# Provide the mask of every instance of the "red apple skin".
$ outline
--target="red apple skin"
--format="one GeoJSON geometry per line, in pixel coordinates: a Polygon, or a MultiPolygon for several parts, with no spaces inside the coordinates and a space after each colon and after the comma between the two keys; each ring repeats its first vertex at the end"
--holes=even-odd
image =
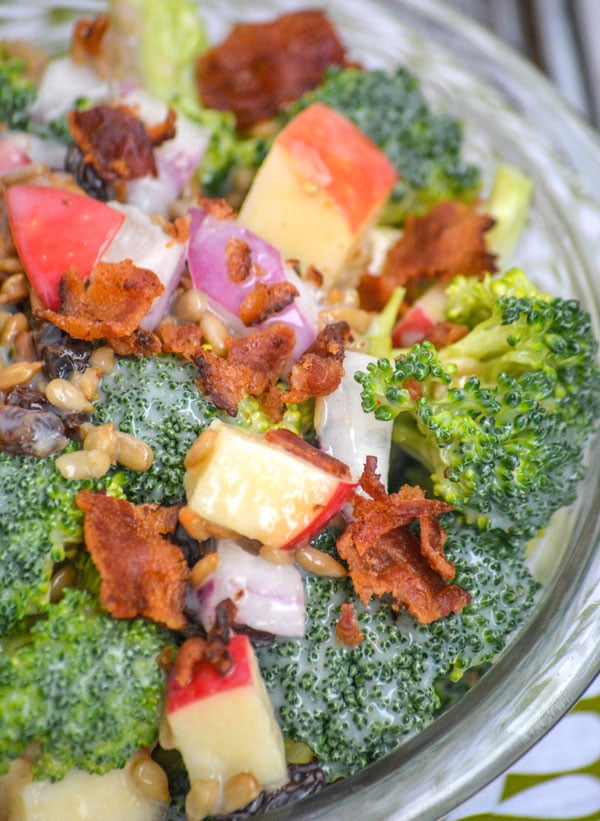
{"type": "Polygon", "coordinates": [[[326,505],[317,513],[314,520],[305,529],[300,532],[289,542],[279,548],[282,550],[289,550],[304,545],[324,527],[343,507],[353,494],[357,485],[353,483],[340,482],[340,483],[326,505]]]}
{"type": "Polygon", "coordinates": [[[210,662],[203,660],[195,665],[191,681],[182,687],[172,675],[169,681],[167,690],[166,713],[170,714],[192,703],[203,699],[239,687],[252,686],[252,671],[250,660],[251,645],[247,635],[235,635],[228,644],[228,651],[234,662],[231,671],[223,677],[210,662]]]}
{"type": "Polygon", "coordinates": [[[392,332],[391,338],[393,347],[405,348],[424,340],[429,330],[439,322],[444,321],[447,301],[446,287],[444,283],[437,283],[429,288],[410,308],[397,322],[392,332]]]}
{"type": "Polygon", "coordinates": [[[326,191],[343,213],[352,233],[358,233],[364,224],[381,205],[398,179],[397,171],[380,149],[345,117],[338,112],[321,103],[314,103],[294,118],[278,136],[275,142],[289,154],[303,179],[326,191]]]}
{"type": "Polygon", "coordinates": [[[30,283],[46,307],[57,311],[60,306],[59,285],[64,272],[73,267],[82,279],[86,280],[123,223],[124,215],[112,207],[85,194],[73,192],[54,187],[23,183],[8,187],[5,198],[11,228],[15,244],[30,283]]]}
{"type": "Polygon", "coordinates": [[[427,333],[436,322],[431,315],[427,313],[421,305],[416,304],[396,323],[391,336],[393,347],[404,348],[409,347],[418,342],[422,342],[427,333]]]}

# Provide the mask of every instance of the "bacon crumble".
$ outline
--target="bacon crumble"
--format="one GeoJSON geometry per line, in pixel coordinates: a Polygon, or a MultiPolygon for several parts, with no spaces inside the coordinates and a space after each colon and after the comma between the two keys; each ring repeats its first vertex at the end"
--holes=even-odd
{"type": "Polygon", "coordinates": [[[199,325],[190,323],[182,326],[178,325],[174,322],[166,320],[161,322],[158,328],[158,334],[162,340],[164,352],[171,353],[194,362],[196,356],[201,356],[201,352],[204,346],[204,335],[199,325]]]}
{"type": "Polygon", "coordinates": [[[293,455],[298,456],[308,461],[312,464],[344,481],[352,481],[348,466],[343,462],[305,441],[302,437],[290,430],[283,428],[273,428],[265,431],[264,437],[268,441],[281,447],[293,455]]]}
{"type": "Polygon", "coordinates": [[[213,198],[200,194],[197,199],[198,206],[206,211],[217,220],[225,220],[235,216],[235,210],[227,200],[223,198],[213,198]]]}
{"type": "Polygon", "coordinates": [[[74,338],[88,340],[129,337],[134,333],[156,297],[163,293],[164,287],[154,272],[135,266],[130,259],[118,263],[100,262],[85,281],[72,269],[64,273],[59,286],[61,305],[59,313],[49,309],[38,310],[35,315],[51,322],[74,338]]]}
{"type": "Polygon", "coordinates": [[[122,356],[132,356],[141,357],[154,356],[162,352],[162,345],[158,336],[151,331],[141,328],[137,328],[131,334],[121,337],[107,337],[106,341],[113,349],[116,353],[122,356]]]}
{"type": "Polygon", "coordinates": [[[384,307],[395,287],[404,285],[407,289],[407,300],[411,301],[428,286],[437,281],[447,281],[457,274],[481,277],[487,272],[495,272],[495,255],[488,250],[485,240],[485,234],[495,223],[490,216],[478,212],[474,206],[454,200],[448,200],[437,204],[423,216],[409,216],[401,236],[388,252],[382,274],[378,276],[366,274],[360,280],[358,289],[361,307],[366,310],[379,311],[384,307]]]}
{"type": "Polygon", "coordinates": [[[350,335],[350,329],[347,323],[343,321],[329,324],[319,333],[315,341],[292,367],[289,378],[289,390],[283,393],[282,398],[284,402],[301,402],[310,398],[328,395],[337,388],[344,374],[343,363],[345,352],[345,347],[350,335]]]}
{"type": "MultiPolygon", "coordinates": [[[[469,331],[468,326],[450,321],[439,321],[426,331],[424,340],[431,342],[437,349],[456,342],[463,338],[469,331]]],[[[392,344],[395,344],[393,333],[392,334],[392,344]]]]}
{"type": "Polygon", "coordinates": [[[241,283],[245,281],[251,273],[252,267],[252,256],[250,247],[247,242],[240,238],[231,236],[227,241],[225,248],[226,265],[228,277],[233,283],[241,283]]]}
{"type": "Polygon", "coordinates": [[[303,92],[315,87],[322,81],[326,69],[332,65],[346,65],[345,50],[332,24],[322,11],[310,9],[281,15],[273,21],[256,23],[237,23],[223,42],[202,54],[197,63],[197,80],[200,97],[205,107],[234,111],[239,129],[245,130],[277,113],[285,103],[298,98],[303,92]]]}
{"type": "Polygon", "coordinates": [[[76,64],[81,65],[90,60],[94,62],[105,60],[104,40],[110,25],[110,17],[106,15],[100,15],[93,19],[83,19],[75,22],[70,47],[70,55],[76,64]]]}
{"type": "Polygon", "coordinates": [[[125,105],[115,106],[101,104],[90,109],[70,111],[67,116],[70,132],[83,155],[84,162],[92,166],[100,178],[109,183],[125,182],[129,180],[148,175],[156,176],[157,172],[154,155],[154,148],[175,135],[176,112],[170,108],[164,121],[150,128],[146,127],[133,109],[125,105]]]}
{"type": "Polygon", "coordinates": [[[190,236],[190,226],[191,218],[187,215],[183,217],[177,217],[172,221],[168,221],[164,227],[165,232],[172,237],[173,241],[182,244],[186,243],[190,236]]]}
{"type": "Polygon", "coordinates": [[[340,616],[336,624],[336,638],[342,644],[349,647],[354,647],[359,645],[364,639],[364,635],[360,628],[354,609],[353,605],[348,603],[341,604],[341,611],[340,616]]]}
{"type": "Polygon", "coordinates": [[[273,283],[267,286],[264,282],[257,281],[254,288],[246,295],[241,304],[238,313],[244,325],[249,326],[260,324],[273,315],[281,311],[292,303],[299,293],[293,284],[287,281],[273,283]]]}
{"type": "Polygon", "coordinates": [[[376,473],[376,458],[368,456],[360,483],[363,493],[356,493],[352,502],[354,519],[348,525],[337,541],[338,554],[348,562],[350,575],[356,592],[365,605],[373,595],[390,594],[394,600],[392,607],[397,611],[401,605],[420,623],[430,623],[462,609],[470,600],[469,593],[456,584],[447,582],[455,576],[455,567],[446,557],[443,549],[446,536],[437,518],[438,514],[452,510],[451,506],[439,500],[426,499],[422,488],[405,486],[395,493],[387,494],[376,473]],[[416,521],[419,525],[418,536],[409,526],[416,521]]]}
{"type": "Polygon", "coordinates": [[[227,357],[219,357],[210,350],[202,348],[193,359],[200,372],[199,386],[214,404],[231,416],[236,416],[238,404],[247,394],[258,397],[273,388],[278,380],[294,348],[296,337],[294,330],[283,322],[274,323],[245,337],[227,339],[227,357]]]}
{"type": "Polygon", "coordinates": [[[184,611],[186,593],[189,586],[190,571],[181,550],[163,536],[174,531],[178,522],[178,506],[167,508],[151,504],[135,505],[125,500],[89,491],[79,491],[75,501],[84,514],[83,525],[85,544],[102,578],[100,598],[102,604],[114,618],[133,618],[143,616],[173,629],[182,629],[188,626],[184,611]]]}

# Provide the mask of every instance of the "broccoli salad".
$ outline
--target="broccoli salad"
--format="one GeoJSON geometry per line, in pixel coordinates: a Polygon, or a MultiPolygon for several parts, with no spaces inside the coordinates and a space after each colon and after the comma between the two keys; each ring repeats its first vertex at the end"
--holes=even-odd
{"type": "Polygon", "coordinates": [[[480,169],[466,160],[461,122],[426,99],[417,77],[401,65],[390,72],[357,63],[334,20],[316,7],[241,23],[215,38],[193,0],[111,0],[104,14],[76,21],[66,53],[49,56],[34,43],[0,43],[0,242],[0,558],[0,816],[8,821],[63,818],[162,819],[245,818],[302,799],[362,770],[420,731],[474,686],[527,620],[541,590],[527,557],[556,512],[575,501],[587,447],[600,415],[600,373],[591,318],[579,301],[544,293],[525,271],[505,264],[527,222],[534,185],[523,169],[500,162],[487,189],[480,169]]]}

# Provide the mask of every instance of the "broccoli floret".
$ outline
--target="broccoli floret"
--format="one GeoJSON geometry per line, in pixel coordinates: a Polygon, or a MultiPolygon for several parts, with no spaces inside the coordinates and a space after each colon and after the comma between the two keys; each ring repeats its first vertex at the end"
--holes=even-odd
{"type": "Polygon", "coordinates": [[[0,121],[11,129],[24,131],[28,129],[30,124],[29,110],[37,95],[35,84],[27,75],[27,64],[24,59],[11,56],[5,43],[0,43],[0,121]]]}
{"type": "Polygon", "coordinates": [[[493,276],[488,273],[480,280],[475,277],[456,276],[446,288],[447,302],[445,310],[446,318],[453,322],[466,325],[471,329],[484,320],[489,318],[499,297],[508,296],[519,298],[533,298],[548,301],[552,298],[540,291],[520,268],[511,268],[500,276],[493,276]]]}
{"type": "Polygon", "coordinates": [[[0,636],[25,617],[44,611],[49,602],[50,582],[55,566],[66,559],[68,551],[82,541],[82,513],[73,501],[80,489],[98,489],[105,487],[109,493],[119,494],[118,478],[108,476],[100,480],[72,481],[64,479],[56,469],[53,457],[45,459],[7,454],[0,450],[0,554],[2,558],[2,571],[0,585],[0,636]]]}
{"type": "Polygon", "coordinates": [[[154,460],[150,469],[142,473],[123,470],[123,489],[128,499],[135,503],[175,504],[184,501],[183,478],[185,472],[183,462],[186,453],[199,434],[215,416],[216,410],[206,399],[193,382],[199,376],[194,366],[170,356],[154,356],[135,358],[119,358],[112,374],[103,378],[101,387],[102,399],[97,405],[96,422],[100,424],[112,421],[117,429],[132,434],[146,442],[154,451],[154,460]]]}
{"type": "Polygon", "coordinates": [[[436,203],[446,199],[472,200],[480,188],[480,178],[478,170],[461,159],[462,129],[460,122],[444,113],[431,110],[422,92],[417,78],[404,68],[398,68],[391,74],[378,69],[368,71],[353,67],[346,68],[332,67],[328,71],[322,84],[315,89],[306,93],[286,111],[284,117],[286,122],[309,104],[318,101],[338,110],[348,118],[383,150],[400,174],[400,179],[392,193],[384,221],[396,223],[402,222],[408,214],[423,214],[436,203]]]}
{"type": "Polygon", "coordinates": [[[37,87],[29,75],[29,69],[26,59],[11,55],[9,47],[6,43],[0,43],[0,121],[8,128],[16,131],[31,132],[44,139],[55,139],[66,144],[71,137],[65,116],[58,117],[46,123],[37,122],[31,115],[31,109],[37,97],[37,87]]]}
{"type": "MultiPolygon", "coordinates": [[[[351,774],[371,763],[432,721],[446,703],[439,695],[441,682],[457,680],[473,667],[482,667],[494,660],[517,628],[525,621],[536,599],[537,585],[525,567],[521,542],[496,531],[481,533],[474,527],[461,524],[454,513],[443,517],[448,534],[446,553],[457,565],[457,582],[469,590],[473,600],[462,612],[428,625],[420,625],[404,612],[394,619],[387,601],[374,599],[366,607],[359,602],[348,579],[336,580],[307,576],[307,633],[303,639],[284,641],[258,651],[262,671],[286,738],[307,743],[315,753],[330,777],[351,774]],[[333,628],[339,616],[341,603],[352,601],[365,639],[353,649],[338,645],[333,628]]],[[[325,548],[325,539],[321,536],[318,547],[325,548]]]]}
{"type": "Polygon", "coordinates": [[[210,197],[223,197],[235,192],[240,174],[252,172],[258,168],[268,152],[268,140],[258,137],[244,137],[237,133],[234,116],[229,112],[224,112],[211,109],[201,108],[194,114],[187,109],[185,113],[201,125],[205,126],[211,133],[210,141],[200,163],[199,176],[203,192],[210,197]]]}
{"type": "Polygon", "coordinates": [[[486,243],[489,249],[504,259],[512,251],[518,240],[528,219],[533,191],[533,181],[531,177],[518,168],[507,163],[501,163],[497,166],[492,188],[482,209],[494,219],[494,225],[486,234],[486,243]]]}
{"type": "MultiPolygon", "coordinates": [[[[355,377],[362,386],[363,408],[384,420],[395,419],[393,439],[403,450],[423,463],[431,471],[434,491],[481,527],[498,527],[531,538],[547,524],[553,512],[573,501],[583,472],[584,449],[600,414],[600,371],[596,362],[597,345],[589,316],[575,300],[510,295],[509,279],[505,279],[495,300],[488,299],[490,315],[478,322],[463,339],[438,351],[429,343],[417,344],[395,360],[380,359],[355,377]]],[[[518,288],[525,287],[521,276],[510,274],[518,288]]]]}
{"type": "Polygon", "coordinates": [[[306,437],[314,438],[313,420],[314,410],[314,403],[310,400],[300,403],[291,403],[283,405],[283,415],[280,421],[274,423],[261,406],[259,400],[255,397],[248,395],[238,403],[238,411],[236,416],[232,421],[241,427],[260,433],[272,428],[286,428],[299,435],[306,437]]]}
{"type": "Polygon", "coordinates": [[[97,774],[124,766],[127,759],[142,746],[152,744],[156,738],[159,713],[164,690],[164,674],[158,663],[158,655],[170,642],[169,634],[154,624],[141,620],[114,619],[100,609],[93,596],[86,591],[67,589],[59,603],[51,606],[46,616],[39,619],[27,634],[14,634],[4,637],[0,643],[0,771],[6,771],[10,762],[35,742],[41,744],[41,757],[34,762],[34,778],[58,781],[74,766],[97,774]]]}

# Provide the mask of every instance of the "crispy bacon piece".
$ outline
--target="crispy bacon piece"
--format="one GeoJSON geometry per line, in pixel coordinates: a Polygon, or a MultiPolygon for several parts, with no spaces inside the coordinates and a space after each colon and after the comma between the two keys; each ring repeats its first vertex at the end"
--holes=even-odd
{"type": "Polygon", "coordinates": [[[129,259],[118,263],[101,262],[95,267],[87,281],[83,281],[74,270],[69,270],[62,276],[59,293],[61,300],[60,312],[45,309],[38,311],[36,315],[51,322],[74,338],[90,340],[128,337],[134,333],[156,297],[164,291],[164,287],[154,272],[135,266],[129,259]]]}
{"type": "Polygon", "coordinates": [[[75,499],[77,504],[84,512],[84,537],[86,546],[102,578],[100,596],[102,605],[116,618],[131,618],[143,616],[173,629],[183,629],[188,624],[184,612],[185,598],[189,583],[190,571],[181,550],[161,535],[175,531],[178,520],[178,507],[165,508],[155,505],[134,505],[124,500],[89,491],[80,491],[75,499]]]}
{"type": "Polygon", "coordinates": [[[313,397],[329,395],[337,388],[344,374],[343,365],[345,350],[345,345],[348,340],[350,332],[348,324],[344,321],[328,324],[318,335],[314,343],[300,358],[292,367],[289,378],[290,388],[281,396],[284,402],[300,402],[313,397]]]}
{"type": "Polygon", "coordinates": [[[151,331],[141,328],[137,328],[132,334],[122,337],[108,337],[106,341],[118,355],[127,356],[129,355],[138,357],[147,356],[153,356],[159,354],[162,350],[161,342],[158,336],[151,331]]]}
{"type": "Polygon", "coordinates": [[[235,211],[228,201],[222,198],[211,198],[205,195],[199,195],[197,201],[199,207],[204,209],[212,216],[216,219],[221,220],[228,219],[235,216],[235,211]]]}
{"type": "Polygon", "coordinates": [[[197,80],[200,97],[205,107],[234,111],[239,129],[245,130],[277,113],[284,104],[299,97],[303,92],[316,86],[322,81],[325,70],[332,65],[346,65],[345,50],[332,24],[321,10],[304,10],[283,15],[270,22],[236,24],[223,42],[201,55],[197,65],[197,80]]]}
{"type": "Polygon", "coordinates": [[[293,284],[287,281],[274,283],[270,285],[258,281],[253,289],[246,296],[239,307],[239,317],[246,326],[258,325],[271,316],[279,312],[292,303],[299,293],[293,284]]]}
{"type": "Polygon", "coordinates": [[[367,274],[362,277],[359,284],[360,305],[366,310],[381,310],[396,286],[406,286],[409,301],[430,284],[439,280],[448,280],[457,274],[480,277],[496,270],[495,257],[487,248],[484,235],[494,224],[493,218],[478,212],[474,206],[453,200],[438,203],[426,215],[418,217],[412,216],[407,219],[404,232],[388,253],[382,274],[378,276],[367,274]]]}
{"type": "Polygon", "coordinates": [[[204,338],[201,328],[196,324],[191,323],[181,326],[171,321],[164,321],[159,325],[158,332],[162,340],[165,352],[172,353],[194,362],[196,356],[200,356],[200,353],[203,348],[204,338]]]}
{"type": "Polygon", "coordinates": [[[80,65],[89,60],[94,61],[101,61],[105,59],[104,38],[110,26],[110,17],[106,15],[100,15],[93,19],[81,19],[74,24],[70,47],[70,55],[74,62],[80,65]]]}
{"type": "Polygon", "coordinates": [[[227,599],[217,605],[215,623],[209,632],[206,639],[198,636],[186,640],[178,650],[173,669],[173,674],[179,686],[186,686],[191,682],[195,665],[205,660],[211,663],[222,677],[228,674],[233,666],[233,661],[227,647],[231,634],[231,630],[236,614],[235,604],[231,600],[227,599]]]}
{"type": "Polygon", "coordinates": [[[178,684],[183,687],[191,684],[193,672],[195,665],[203,661],[205,657],[206,641],[203,637],[195,636],[186,640],[178,649],[173,669],[173,675],[178,684]]]}
{"type": "Polygon", "coordinates": [[[173,238],[174,242],[184,244],[189,239],[190,233],[190,224],[191,218],[187,216],[175,218],[173,221],[166,224],[164,229],[167,234],[173,238]]]}
{"type": "Polygon", "coordinates": [[[295,332],[288,325],[278,322],[274,323],[245,337],[228,339],[228,350],[227,357],[218,357],[211,350],[201,349],[194,360],[200,372],[199,386],[215,405],[232,416],[236,415],[238,402],[246,395],[258,396],[270,390],[277,382],[293,350],[295,343],[295,332]]]}
{"type": "Polygon", "coordinates": [[[251,273],[252,265],[252,256],[250,247],[247,242],[238,237],[230,237],[226,243],[225,252],[227,272],[230,280],[235,283],[240,283],[246,280],[251,273]]]}
{"type": "Polygon", "coordinates": [[[92,166],[100,178],[109,183],[119,182],[157,173],[154,156],[154,148],[175,135],[176,112],[170,109],[165,120],[148,130],[133,109],[126,106],[114,106],[102,104],[86,110],[72,110],[68,115],[68,125],[74,140],[83,154],[83,161],[92,166]]]}
{"type": "Polygon", "coordinates": [[[455,567],[446,557],[443,549],[446,536],[436,517],[441,513],[450,510],[451,506],[438,500],[426,499],[422,488],[405,486],[396,493],[388,495],[375,472],[376,464],[374,457],[368,457],[360,483],[364,494],[357,493],[353,500],[353,519],[338,539],[337,545],[340,556],[348,562],[350,574],[354,587],[363,602],[367,603],[372,596],[390,594],[394,600],[393,608],[405,607],[412,616],[422,623],[429,623],[461,610],[470,600],[469,593],[457,585],[446,581],[455,576],[455,567]],[[416,520],[419,524],[419,536],[408,526],[416,520]]]}
{"type": "Polygon", "coordinates": [[[341,605],[341,613],[336,625],[336,635],[337,639],[340,643],[349,647],[353,647],[358,645],[364,640],[364,635],[361,630],[352,604],[345,603],[341,605]]]}
{"type": "MultiPolygon", "coordinates": [[[[448,321],[442,321],[434,324],[425,334],[424,340],[431,342],[435,347],[439,348],[453,343],[464,337],[469,331],[468,326],[448,321]]],[[[392,343],[395,344],[394,339],[392,333],[392,343]]]]}
{"type": "Polygon", "coordinates": [[[296,456],[303,458],[325,471],[334,475],[344,481],[352,481],[348,466],[341,461],[308,443],[302,437],[287,429],[270,428],[264,434],[266,440],[279,446],[296,456]]]}

